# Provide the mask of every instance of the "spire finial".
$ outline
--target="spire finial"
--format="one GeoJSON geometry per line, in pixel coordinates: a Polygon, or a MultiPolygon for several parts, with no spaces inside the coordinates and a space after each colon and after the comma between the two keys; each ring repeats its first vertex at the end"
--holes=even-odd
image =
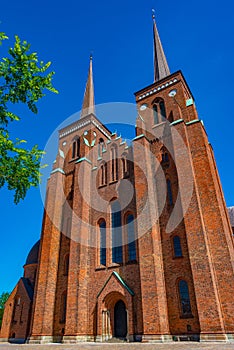
{"type": "Polygon", "coordinates": [[[95,114],[95,110],[94,93],[93,74],[92,66],[93,56],[92,51],[90,54],[90,60],[88,76],[86,87],[84,95],[82,110],[81,114],[81,118],[82,118],[90,114],[95,114]]]}
{"type": "Polygon", "coordinates": [[[156,82],[170,75],[170,71],[168,65],[164,52],[159,35],[157,28],[155,17],[155,11],[153,8],[152,10],[153,25],[154,39],[154,81],[156,82]]]}

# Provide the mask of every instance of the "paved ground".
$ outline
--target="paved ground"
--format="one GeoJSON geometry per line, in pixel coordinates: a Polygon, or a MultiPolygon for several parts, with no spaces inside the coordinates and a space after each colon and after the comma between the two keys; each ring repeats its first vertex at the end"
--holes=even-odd
{"type": "Polygon", "coordinates": [[[4,343],[0,343],[0,350],[36,350],[194,350],[204,350],[234,350],[234,343],[209,343],[181,342],[176,343],[166,344],[143,344],[139,343],[121,344],[103,344],[87,343],[83,343],[71,345],[54,344],[42,345],[16,345],[4,343]]]}

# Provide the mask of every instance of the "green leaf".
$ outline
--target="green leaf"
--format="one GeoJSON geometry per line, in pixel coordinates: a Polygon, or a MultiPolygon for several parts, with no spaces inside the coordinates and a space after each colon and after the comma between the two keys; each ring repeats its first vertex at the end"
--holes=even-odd
{"type": "MultiPolygon", "coordinates": [[[[12,104],[25,104],[34,113],[38,113],[37,103],[45,94],[46,90],[54,93],[58,93],[51,82],[55,72],[48,72],[52,62],[45,63],[38,60],[38,56],[36,52],[30,52],[30,45],[25,41],[21,42],[20,38],[16,34],[14,45],[8,49],[9,56],[1,59],[0,64],[0,76],[1,80],[0,91],[0,188],[6,185],[9,190],[14,191],[14,202],[17,204],[20,200],[24,199],[29,188],[33,186],[38,186],[41,177],[40,168],[41,157],[45,153],[35,145],[32,149],[27,149],[23,147],[26,143],[26,140],[11,140],[8,130],[8,126],[9,122],[20,121],[20,117],[11,110],[12,104]]],[[[6,34],[0,31],[0,43],[7,38],[6,34]]]]}

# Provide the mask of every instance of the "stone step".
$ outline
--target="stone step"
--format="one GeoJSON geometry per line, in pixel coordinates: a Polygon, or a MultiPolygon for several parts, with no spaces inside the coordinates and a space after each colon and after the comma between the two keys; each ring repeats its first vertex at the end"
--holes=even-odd
{"type": "Polygon", "coordinates": [[[125,338],[117,338],[113,337],[107,341],[105,342],[110,343],[126,343],[127,341],[127,339],[125,338]]]}

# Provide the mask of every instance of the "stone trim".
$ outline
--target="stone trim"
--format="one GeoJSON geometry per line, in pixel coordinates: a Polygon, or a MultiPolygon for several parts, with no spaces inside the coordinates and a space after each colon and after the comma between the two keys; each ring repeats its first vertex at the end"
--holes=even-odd
{"type": "Polygon", "coordinates": [[[129,293],[130,295],[134,296],[135,294],[132,290],[124,281],[119,275],[116,271],[113,271],[108,278],[101,289],[97,295],[97,299],[98,298],[108,283],[112,276],[115,276],[116,278],[129,293]]]}
{"type": "Polygon", "coordinates": [[[60,173],[64,175],[65,175],[65,173],[61,168],[57,168],[55,169],[50,173],[53,174],[59,172],[60,173]]]}
{"type": "Polygon", "coordinates": [[[173,342],[172,335],[167,334],[163,335],[157,334],[150,334],[144,335],[143,333],[142,338],[142,342],[157,343],[162,343],[173,342]]]}
{"type": "Polygon", "coordinates": [[[28,344],[42,344],[53,343],[54,341],[54,337],[52,336],[31,336],[27,341],[28,344]]]}

